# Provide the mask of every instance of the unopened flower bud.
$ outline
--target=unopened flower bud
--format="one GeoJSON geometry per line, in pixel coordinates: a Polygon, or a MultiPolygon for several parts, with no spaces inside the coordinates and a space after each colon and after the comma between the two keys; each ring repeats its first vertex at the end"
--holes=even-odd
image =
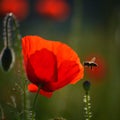
{"type": "Polygon", "coordinates": [[[90,89],[90,85],[91,85],[89,81],[84,81],[83,86],[83,87],[85,91],[89,91],[90,89]]]}
{"type": "Polygon", "coordinates": [[[3,48],[3,49],[1,53],[0,59],[1,61],[0,60],[1,64],[1,65],[4,71],[8,71],[13,65],[14,61],[15,61],[14,52],[12,49],[13,48],[7,47],[3,48]]]}

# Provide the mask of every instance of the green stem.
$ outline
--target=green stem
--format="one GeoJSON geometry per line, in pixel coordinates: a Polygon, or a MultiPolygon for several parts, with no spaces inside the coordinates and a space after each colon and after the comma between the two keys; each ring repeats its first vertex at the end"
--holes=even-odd
{"type": "Polygon", "coordinates": [[[19,34],[20,36],[19,32],[18,25],[16,18],[13,13],[8,13],[5,18],[4,23],[4,35],[5,33],[4,42],[4,46],[6,47],[10,47],[11,45],[11,37],[10,24],[11,20],[13,20],[13,25],[15,26],[16,32],[16,38],[19,39],[19,34]]]}
{"type": "Polygon", "coordinates": [[[85,108],[84,106],[85,114],[85,120],[90,120],[92,116],[91,111],[91,107],[90,98],[90,94],[89,96],[88,92],[86,92],[84,98],[85,108]]]}
{"type": "Polygon", "coordinates": [[[36,101],[40,91],[41,85],[40,87],[39,85],[38,90],[36,94],[33,102],[32,111],[32,120],[34,120],[34,116],[35,118],[34,113],[34,109],[36,101]]]}
{"type": "Polygon", "coordinates": [[[24,119],[28,118],[27,117],[26,112],[27,108],[26,97],[26,93],[27,95],[26,90],[26,82],[24,82],[23,90],[24,94],[23,97],[23,101],[24,107],[23,105],[24,113],[24,119]]]}

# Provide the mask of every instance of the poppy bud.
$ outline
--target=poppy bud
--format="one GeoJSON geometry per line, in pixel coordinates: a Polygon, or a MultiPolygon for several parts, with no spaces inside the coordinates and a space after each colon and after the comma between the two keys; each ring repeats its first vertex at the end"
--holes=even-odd
{"type": "Polygon", "coordinates": [[[84,89],[87,93],[90,89],[90,85],[91,85],[89,81],[84,81],[83,86],[84,89]]]}
{"type": "Polygon", "coordinates": [[[2,68],[4,71],[8,71],[13,65],[14,61],[15,61],[14,52],[12,49],[13,48],[8,47],[4,47],[6,48],[2,48],[4,49],[2,50],[0,59],[2,68]]]}

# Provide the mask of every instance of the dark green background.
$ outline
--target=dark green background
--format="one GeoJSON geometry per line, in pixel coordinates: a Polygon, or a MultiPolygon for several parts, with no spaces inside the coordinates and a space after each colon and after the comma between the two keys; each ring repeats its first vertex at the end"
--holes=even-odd
{"type": "MultiPolygon", "coordinates": [[[[61,22],[47,19],[41,17],[35,12],[34,7],[35,0],[30,0],[30,11],[28,15],[25,20],[19,22],[21,35],[23,36],[28,35],[39,35],[47,39],[54,40],[58,40],[66,43],[72,47],[78,54],[80,57],[82,63],[86,56],[94,53],[102,56],[107,64],[107,71],[105,76],[99,84],[92,84],[90,93],[91,97],[92,109],[93,116],[91,120],[120,120],[120,79],[119,75],[120,71],[120,55],[119,51],[120,47],[120,2],[116,0],[70,0],[69,3],[71,7],[71,14],[69,18],[65,21],[61,22]]],[[[83,80],[89,79],[85,73],[85,78],[74,85],[69,85],[60,90],[55,92],[53,96],[49,99],[39,95],[36,106],[36,112],[37,120],[47,120],[54,117],[58,116],[62,116],[68,120],[84,120],[84,105],[83,101],[84,91],[82,87],[83,80]]],[[[20,49],[20,42],[14,41],[16,45],[14,48],[16,56],[16,61],[12,69],[7,73],[3,72],[0,68],[0,104],[3,108],[4,113],[7,119],[8,120],[14,120],[16,115],[15,111],[20,113],[21,107],[21,96],[19,90],[15,91],[11,90],[15,87],[15,83],[21,83],[21,81],[25,80],[24,76],[24,72],[20,72],[20,74],[18,70],[23,67],[22,66],[19,56],[21,55],[20,49]],[[17,105],[17,110],[15,110],[6,104],[11,102],[10,96],[15,96],[17,105]]],[[[0,21],[0,50],[1,52],[3,47],[2,32],[2,22],[3,18],[1,16],[0,21]]],[[[33,101],[34,94],[30,93],[29,100],[33,101]]]]}

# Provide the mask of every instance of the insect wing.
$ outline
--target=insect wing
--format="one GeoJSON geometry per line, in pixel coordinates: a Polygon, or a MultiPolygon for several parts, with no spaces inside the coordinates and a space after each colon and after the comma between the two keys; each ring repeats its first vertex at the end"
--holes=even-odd
{"type": "Polygon", "coordinates": [[[90,61],[91,62],[95,62],[96,58],[97,57],[93,57],[90,61]]]}

